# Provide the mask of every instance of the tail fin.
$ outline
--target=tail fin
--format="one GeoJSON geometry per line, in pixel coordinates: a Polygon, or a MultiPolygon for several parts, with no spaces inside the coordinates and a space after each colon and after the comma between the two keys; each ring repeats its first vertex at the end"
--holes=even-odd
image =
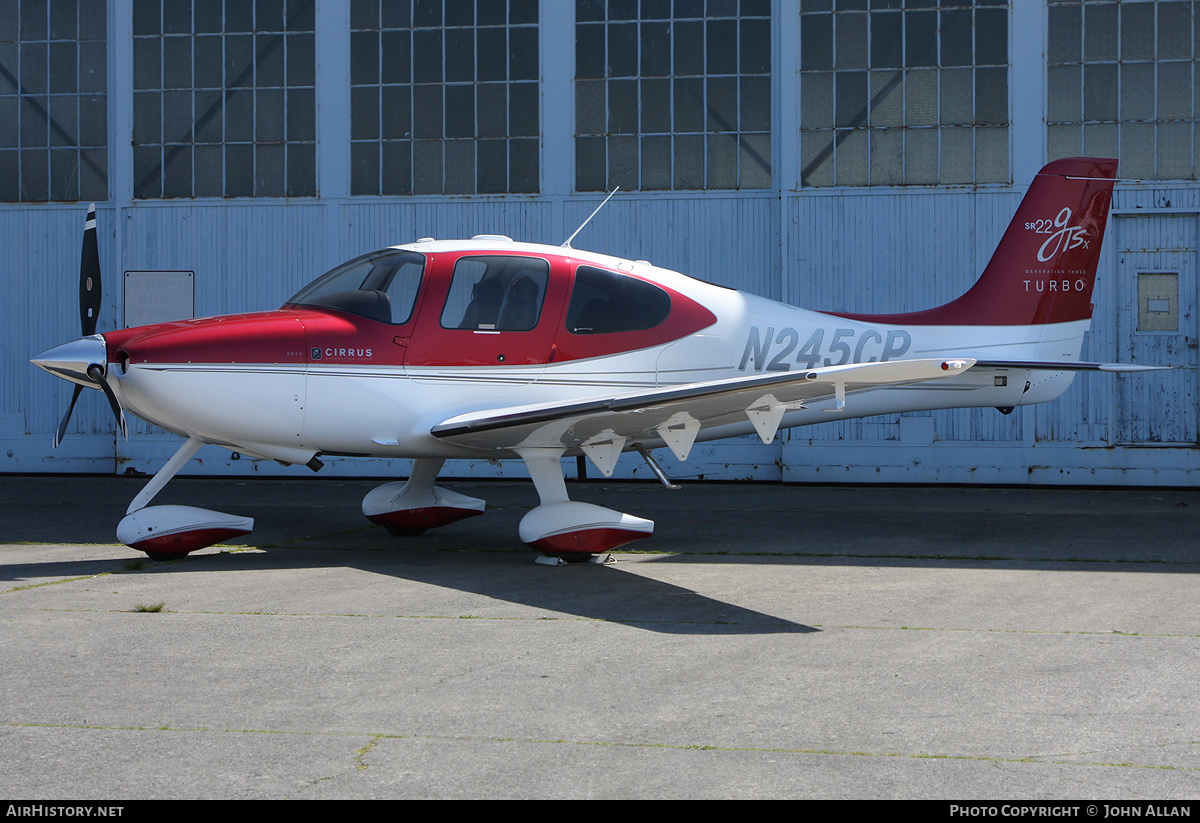
{"type": "Polygon", "coordinates": [[[1031,325],[1090,319],[1092,312],[1091,297],[1118,164],[1116,159],[1070,158],[1050,162],[1036,175],[991,260],[974,286],[959,298],[938,308],[901,315],[841,315],[857,320],[917,325],[1031,325]]]}

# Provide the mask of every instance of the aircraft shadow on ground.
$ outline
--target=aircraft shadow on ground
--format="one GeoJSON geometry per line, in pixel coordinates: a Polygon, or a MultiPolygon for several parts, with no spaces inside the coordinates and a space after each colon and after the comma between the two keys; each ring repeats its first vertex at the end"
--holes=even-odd
{"type": "MultiPolygon", "coordinates": [[[[65,561],[54,560],[54,547],[97,543],[97,559],[113,546],[113,529],[130,484],[84,479],[68,483],[37,481],[16,505],[24,507],[0,535],[0,542],[48,542],[46,562],[0,566],[0,580],[16,586],[99,573],[162,574],[345,567],[474,594],[550,612],[628,624],[659,632],[702,634],[807,632],[815,629],[635,572],[633,566],[538,567],[516,539],[518,523],[533,501],[528,489],[494,485],[483,490],[492,505],[485,516],[465,520],[415,538],[395,538],[363,520],[357,504],[369,482],[341,481],[310,484],[256,483],[254,493],[245,497],[229,482],[175,483],[161,502],[187,502],[256,516],[256,531],[240,543],[263,551],[229,553],[219,546],[185,560],[157,564],[130,550],[127,558],[65,561]],[[92,492],[91,517],[79,517],[78,497],[61,493],[60,487],[92,492]]],[[[1092,571],[1146,573],[1196,573],[1200,567],[1193,550],[1195,498],[1168,499],[1152,511],[1055,511],[1052,516],[1016,511],[993,512],[972,510],[936,514],[898,504],[866,516],[784,509],[779,504],[799,497],[770,497],[770,487],[744,499],[653,497],[631,487],[615,490],[620,502],[661,524],[653,539],[628,547],[649,554],[636,560],[647,569],[673,564],[698,563],[731,566],[829,566],[1092,571]],[[768,515],[752,509],[760,494],[773,505],[768,515]]],[[[1026,495],[1017,501],[1022,506],[1038,497],[1026,495]]]]}
{"type": "Polygon", "coordinates": [[[284,575],[289,569],[347,568],[486,597],[560,615],[625,624],[652,631],[673,634],[765,634],[814,632],[818,629],[710,597],[690,589],[636,574],[624,573],[620,564],[558,567],[535,566],[532,553],[498,551],[467,553],[403,549],[390,552],[366,550],[302,550],[271,548],[263,551],[213,552],[165,562],[113,559],[0,565],[0,580],[18,585],[104,574],[192,574],[203,571],[233,577],[247,571],[273,571],[284,575]]]}

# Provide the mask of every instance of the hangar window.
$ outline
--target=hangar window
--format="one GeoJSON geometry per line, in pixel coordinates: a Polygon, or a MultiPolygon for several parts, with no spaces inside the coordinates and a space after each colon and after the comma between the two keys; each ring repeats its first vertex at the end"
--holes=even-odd
{"type": "Polygon", "coordinates": [[[331,308],[394,324],[403,324],[411,319],[424,269],[424,257],[420,254],[389,249],[368,254],[336,267],[297,293],[284,305],[301,305],[331,308]]]}
{"type": "Polygon", "coordinates": [[[105,3],[50,3],[33,0],[0,3],[0,202],[108,200],[107,127],[107,19],[105,3]]]}
{"type": "Polygon", "coordinates": [[[537,192],[539,188],[539,77],[538,0],[495,0],[445,3],[428,0],[353,0],[350,7],[351,151],[351,194],[382,195],[537,192]]]}
{"type": "Polygon", "coordinates": [[[175,2],[171,0],[133,0],[134,157],[134,197],[140,199],[207,197],[295,197],[316,195],[315,148],[315,71],[314,7],[312,3],[257,0],[250,2],[175,2]]]}
{"type": "Polygon", "coordinates": [[[856,186],[1009,182],[1008,3],[1003,0],[901,2],[897,0],[801,0],[800,31],[801,182],[805,186],[856,186]]]}
{"type": "Polygon", "coordinates": [[[1137,276],[1138,314],[1136,332],[1177,332],[1179,328],[1179,272],[1139,272],[1137,276]]]}
{"type": "Polygon", "coordinates": [[[566,321],[567,330],[574,334],[598,334],[637,331],[650,329],[665,321],[671,311],[671,300],[667,292],[651,283],[614,272],[581,265],[577,270],[566,321]]]}
{"type": "Polygon", "coordinates": [[[511,256],[460,257],[455,266],[451,286],[441,317],[442,328],[484,331],[530,331],[537,325],[549,275],[549,263],[543,259],[511,256]]]}
{"type": "Polygon", "coordinates": [[[1200,14],[1192,2],[1157,0],[1149,2],[1050,2],[1047,76],[1048,158],[1085,155],[1121,158],[1121,177],[1145,179],[1196,179],[1194,102],[1196,69],[1200,39],[1193,43],[1195,27],[1200,25],[1200,14]]]}
{"type": "Polygon", "coordinates": [[[771,0],[743,0],[739,3],[696,0],[642,0],[576,0],[575,175],[576,191],[648,190],[754,189],[772,186],[771,141],[771,0]]]}

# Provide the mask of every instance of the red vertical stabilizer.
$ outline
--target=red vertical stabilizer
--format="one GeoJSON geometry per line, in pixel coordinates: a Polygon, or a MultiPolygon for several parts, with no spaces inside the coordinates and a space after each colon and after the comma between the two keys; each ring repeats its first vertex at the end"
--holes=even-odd
{"type": "Polygon", "coordinates": [[[1001,241],[978,281],[963,296],[938,308],[898,315],[838,314],[866,322],[912,325],[1033,325],[1090,319],[1092,311],[1091,299],[1117,168],[1116,159],[1066,158],[1048,163],[1036,176],[1001,241]]]}

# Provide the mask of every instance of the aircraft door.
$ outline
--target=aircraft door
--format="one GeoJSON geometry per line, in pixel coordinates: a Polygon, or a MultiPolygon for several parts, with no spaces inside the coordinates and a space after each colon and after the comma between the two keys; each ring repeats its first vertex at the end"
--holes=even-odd
{"type": "Polygon", "coordinates": [[[538,257],[490,252],[439,257],[432,276],[434,284],[424,304],[408,347],[405,363],[414,379],[431,378],[448,367],[485,368],[496,378],[524,382],[534,381],[552,358],[555,329],[561,316],[565,293],[565,277],[552,272],[551,261],[538,257]]]}
{"type": "Polygon", "coordinates": [[[1193,215],[1118,217],[1118,263],[1120,295],[1118,318],[1118,360],[1141,364],[1183,366],[1168,372],[1116,374],[1117,443],[1130,445],[1159,444],[1195,445],[1198,441],[1197,385],[1198,339],[1196,262],[1197,218],[1193,215]]]}

